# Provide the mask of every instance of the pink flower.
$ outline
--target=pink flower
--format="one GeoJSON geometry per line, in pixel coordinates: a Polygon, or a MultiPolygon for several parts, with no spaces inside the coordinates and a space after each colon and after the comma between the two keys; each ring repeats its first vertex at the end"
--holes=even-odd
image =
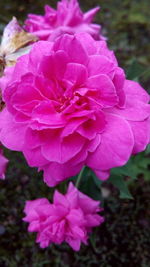
{"type": "Polygon", "coordinates": [[[27,19],[25,22],[25,28],[27,31],[32,33],[39,37],[39,39],[44,40],[53,40],[64,33],[72,34],[82,32],[86,32],[90,34],[96,39],[104,39],[104,38],[100,33],[101,28],[102,27],[97,24],[93,24],[92,21],[94,17],[99,10],[101,8],[97,7],[93,9],[92,9],[84,14],[82,12],[77,1],[78,0],[63,0],[57,3],[57,10],[54,9],[47,5],[45,7],[45,15],[43,16],[41,15],[29,14],[27,19]]]}
{"type": "Polygon", "coordinates": [[[44,170],[44,180],[50,186],[54,186],[68,177],[78,174],[83,166],[89,166],[101,180],[107,179],[111,168],[126,164],[131,155],[144,150],[149,142],[150,132],[150,114],[149,95],[137,82],[125,80],[125,75],[123,70],[119,68],[114,54],[107,47],[105,41],[95,41],[89,34],[83,33],[74,36],[66,34],[57,39],[54,43],[46,41],[40,41],[34,44],[30,53],[21,57],[13,68],[6,68],[6,74],[1,80],[1,86],[6,107],[0,114],[0,122],[1,128],[0,135],[0,139],[3,144],[10,149],[15,150],[22,151],[30,166],[37,166],[40,170],[44,170]]]}
{"type": "Polygon", "coordinates": [[[3,152],[1,148],[0,149],[0,179],[5,179],[5,171],[7,166],[8,160],[3,156],[3,152]]]}
{"type": "Polygon", "coordinates": [[[48,247],[51,243],[60,244],[65,241],[77,252],[80,248],[81,242],[87,244],[88,235],[91,231],[93,227],[100,225],[104,220],[101,216],[96,213],[102,210],[99,206],[100,202],[94,200],[77,190],[72,183],[70,183],[67,191],[66,195],[63,195],[57,191],[55,191],[54,196],[53,205],[45,198],[29,201],[27,201],[24,211],[26,216],[23,220],[29,223],[28,232],[38,232],[36,243],[40,243],[40,247],[43,248],[48,247]]]}

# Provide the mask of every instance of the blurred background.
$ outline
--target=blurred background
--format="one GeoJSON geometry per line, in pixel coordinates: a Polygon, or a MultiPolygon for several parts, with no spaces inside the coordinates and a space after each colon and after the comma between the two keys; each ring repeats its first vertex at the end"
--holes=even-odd
{"type": "MultiPolygon", "coordinates": [[[[35,242],[35,235],[27,233],[27,225],[22,222],[24,202],[28,199],[33,199],[41,197],[47,197],[51,199],[53,189],[48,188],[43,182],[41,173],[37,173],[35,169],[28,167],[23,157],[20,153],[12,152],[5,150],[5,155],[10,159],[10,163],[7,172],[5,181],[0,181],[0,267],[32,266],[33,267],[62,267],[60,266],[71,267],[89,266],[96,267],[120,267],[125,266],[132,267],[135,265],[139,267],[150,267],[150,147],[145,152],[141,153],[137,156],[132,158],[129,170],[126,176],[133,199],[125,200],[122,198],[120,192],[109,184],[105,183],[101,193],[105,197],[103,201],[105,218],[105,222],[101,227],[96,229],[91,237],[88,247],[83,246],[79,253],[74,253],[67,245],[57,246],[51,246],[47,249],[39,249],[35,242]]],[[[115,51],[118,60],[121,67],[125,69],[128,78],[136,80],[140,82],[144,88],[150,92],[150,4],[149,0],[91,0],[79,0],[83,12],[96,6],[101,6],[101,10],[94,21],[102,25],[103,33],[108,39],[108,46],[115,51]]],[[[2,34],[4,26],[11,20],[12,16],[16,16],[22,24],[28,13],[44,14],[44,4],[49,4],[55,8],[57,1],[51,0],[22,0],[14,1],[10,0],[0,1],[0,34],[2,34]]]]}

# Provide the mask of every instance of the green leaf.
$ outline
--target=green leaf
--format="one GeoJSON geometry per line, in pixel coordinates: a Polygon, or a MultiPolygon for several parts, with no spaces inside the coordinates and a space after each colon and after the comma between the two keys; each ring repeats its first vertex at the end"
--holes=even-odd
{"type": "Polygon", "coordinates": [[[120,175],[116,176],[118,175],[113,175],[109,178],[108,182],[109,182],[115,186],[119,191],[120,195],[120,198],[125,199],[133,199],[133,198],[130,192],[129,192],[127,184],[124,179],[123,176],[120,175]]]}
{"type": "Polygon", "coordinates": [[[127,79],[132,80],[136,80],[145,72],[145,68],[142,64],[138,63],[136,59],[134,59],[132,63],[128,69],[126,75],[127,73],[127,79]]]}
{"type": "Polygon", "coordinates": [[[98,179],[95,175],[90,169],[86,167],[85,169],[84,176],[82,178],[80,183],[79,190],[86,194],[92,198],[96,200],[101,200],[101,193],[100,188],[101,180],[100,183],[98,179]],[[97,179],[97,183],[96,181],[97,179]]]}
{"type": "Polygon", "coordinates": [[[102,185],[103,181],[98,178],[92,170],[89,171],[91,171],[91,175],[96,186],[100,189],[101,185],[102,185]]]}
{"type": "Polygon", "coordinates": [[[127,163],[127,164],[121,167],[115,168],[114,167],[111,171],[111,175],[112,173],[115,177],[115,175],[121,175],[119,176],[125,175],[123,176],[128,176],[133,180],[137,179],[137,169],[135,164],[134,166],[132,159],[130,159],[127,163]]]}
{"type": "Polygon", "coordinates": [[[146,155],[150,154],[150,144],[149,144],[146,149],[145,154],[146,155]]]}

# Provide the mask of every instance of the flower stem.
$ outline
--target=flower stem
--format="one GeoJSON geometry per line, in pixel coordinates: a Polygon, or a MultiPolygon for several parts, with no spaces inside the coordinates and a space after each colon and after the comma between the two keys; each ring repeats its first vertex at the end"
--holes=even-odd
{"type": "Polygon", "coordinates": [[[82,178],[83,173],[85,169],[85,165],[81,170],[77,178],[77,180],[75,185],[78,189],[82,178]]]}

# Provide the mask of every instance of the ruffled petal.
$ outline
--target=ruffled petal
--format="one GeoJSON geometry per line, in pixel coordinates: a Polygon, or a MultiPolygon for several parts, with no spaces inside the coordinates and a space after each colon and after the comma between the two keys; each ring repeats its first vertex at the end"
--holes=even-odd
{"type": "Polygon", "coordinates": [[[0,113],[0,123],[1,121],[0,130],[0,140],[3,145],[12,150],[14,150],[18,151],[22,150],[24,144],[26,129],[27,131],[27,126],[28,125],[15,122],[14,117],[8,112],[6,108],[0,113]]]}
{"type": "Polygon", "coordinates": [[[54,134],[49,136],[49,140],[42,146],[42,153],[46,159],[50,161],[51,162],[55,162],[62,163],[62,164],[68,161],[72,158],[78,153],[79,153],[84,145],[85,141],[85,138],[77,134],[74,134],[67,137],[62,140],[61,140],[59,134],[58,136],[54,134]]]}
{"type": "Polygon", "coordinates": [[[132,131],[127,121],[120,117],[112,114],[106,114],[106,118],[107,124],[104,132],[102,133],[101,138],[101,142],[99,146],[95,152],[90,154],[87,160],[87,165],[92,168],[94,169],[107,170],[107,169],[123,165],[127,162],[132,152],[133,147],[134,143],[134,140],[132,131]]]}
{"type": "Polygon", "coordinates": [[[148,103],[150,100],[150,96],[140,85],[140,84],[134,81],[128,80],[126,80],[124,84],[124,88],[125,94],[129,97],[127,98],[133,99],[134,97],[134,101],[141,101],[145,103],[148,103]]]}
{"type": "Polygon", "coordinates": [[[110,113],[115,115],[115,114],[127,120],[132,121],[142,121],[149,117],[150,115],[150,105],[146,104],[143,102],[135,99],[134,102],[132,98],[127,95],[126,96],[126,103],[125,108],[119,108],[115,107],[111,109],[107,109],[107,112],[111,112],[110,113]]]}
{"type": "Polygon", "coordinates": [[[65,163],[66,164],[61,164],[54,162],[55,163],[50,163],[42,167],[42,168],[44,171],[44,180],[47,185],[51,187],[55,186],[59,183],[63,181],[67,178],[77,175],[79,173],[83,166],[83,163],[73,166],[71,166],[69,162],[65,163]]]}
{"type": "Polygon", "coordinates": [[[113,61],[110,61],[109,58],[103,55],[93,55],[89,57],[88,67],[88,71],[90,76],[93,76],[101,74],[106,74],[111,75],[112,72],[115,68],[113,61]]]}
{"type": "MultiPolygon", "coordinates": [[[[107,75],[102,74],[100,75],[91,76],[87,81],[87,87],[89,88],[96,89],[96,91],[95,92],[91,92],[91,98],[93,98],[97,100],[97,102],[105,108],[115,106],[118,102],[118,98],[115,87],[111,80],[110,79],[107,75]]],[[[90,93],[89,91],[89,95],[90,97],[90,93]]]]}
{"type": "Polygon", "coordinates": [[[150,118],[143,121],[137,122],[129,121],[129,123],[131,127],[134,137],[134,143],[133,154],[135,154],[145,150],[147,145],[149,144],[150,130],[150,118]]]}
{"type": "Polygon", "coordinates": [[[74,86],[80,85],[80,86],[85,83],[86,80],[88,76],[87,71],[84,65],[83,65],[76,63],[71,63],[67,64],[67,66],[66,71],[64,75],[64,79],[68,80],[73,83],[74,86]]]}
{"type": "Polygon", "coordinates": [[[86,65],[88,61],[88,57],[86,52],[85,50],[79,41],[74,37],[70,35],[64,34],[64,35],[56,40],[53,47],[54,51],[62,50],[66,52],[69,58],[69,61],[74,63],[78,63],[81,64],[86,65]]]}

